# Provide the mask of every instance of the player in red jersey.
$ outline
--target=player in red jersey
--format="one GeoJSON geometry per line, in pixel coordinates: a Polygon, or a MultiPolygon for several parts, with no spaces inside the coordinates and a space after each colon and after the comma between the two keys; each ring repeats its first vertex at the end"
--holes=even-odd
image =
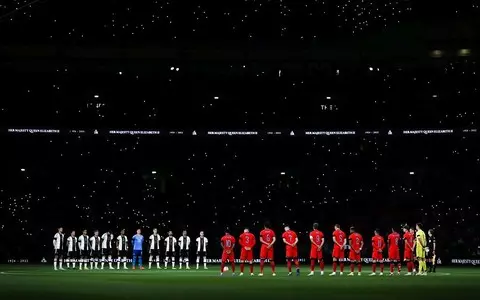
{"type": "Polygon", "coordinates": [[[380,269],[381,271],[379,275],[383,275],[384,266],[383,255],[383,251],[385,247],[385,243],[384,239],[380,234],[378,229],[375,229],[375,234],[372,238],[372,246],[373,250],[372,257],[372,274],[369,275],[372,276],[376,275],[376,271],[377,263],[380,263],[380,269]]]}
{"type": "Polygon", "coordinates": [[[346,234],[340,229],[340,225],[336,224],[334,227],[335,229],[333,233],[333,238],[334,246],[332,255],[333,259],[333,272],[329,275],[331,276],[335,276],[336,274],[337,267],[337,263],[340,262],[340,275],[343,275],[344,265],[345,252],[346,240],[346,234]]]}
{"type": "Polygon", "coordinates": [[[349,254],[350,266],[350,270],[351,272],[347,275],[352,276],[354,275],[355,264],[357,264],[358,268],[358,274],[360,277],[362,268],[361,259],[361,252],[363,248],[364,244],[363,238],[360,234],[356,232],[354,227],[352,226],[350,229],[349,243],[350,249],[349,254]]]}
{"type": "Polygon", "coordinates": [[[263,274],[265,259],[269,259],[272,271],[272,276],[276,276],[275,270],[274,253],[273,246],[276,241],[276,237],[274,231],[272,230],[269,222],[264,223],[264,229],[260,233],[260,241],[261,245],[260,256],[260,271],[259,276],[263,276],[263,274]]]}
{"type": "Polygon", "coordinates": [[[313,230],[309,235],[311,243],[310,260],[311,258],[311,272],[307,276],[313,276],[315,267],[316,261],[320,264],[321,275],[325,274],[324,273],[324,263],[323,256],[324,234],[318,230],[319,224],[314,222],[313,226],[313,230]]]}
{"type": "Polygon", "coordinates": [[[414,242],[415,238],[413,234],[409,231],[409,228],[406,224],[403,229],[404,233],[403,237],[404,243],[404,262],[406,262],[408,273],[404,274],[407,276],[413,275],[412,274],[414,267],[414,242]]]}
{"type": "Polygon", "coordinates": [[[244,265],[247,261],[250,265],[250,275],[252,276],[254,275],[253,270],[253,252],[252,248],[253,248],[256,242],[255,237],[252,233],[250,233],[248,228],[244,228],[244,233],[242,233],[239,238],[239,243],[242,248],[240,257],[241,263],[240,267],[241,271],[240,276],[243,276],[244,269],[244,265]]]}
{"type": "Polygon", "coordinates": [[[282,236],[283,241],[286,245],[286,257],[288,272],[288,276],[292,276],[292,260],[294,261],[296,268],[296,273],[298,277],[300,274],[300,267],[298,257],[298,247],[297,249],[298,238],[297,234],[288,227],[290,226],[285,226],[285,231],[282,236]]]}
{"type": "Polygon", "coordinates": [[[229,261],[231,265],[232,269],[232,273],[234,276],[235,272],[234,250],[235,243],[235,239],[230,233],[229,229],[225,229],[225,234],[221,239],[221,245],[223,250],[222,254],[221,265],[221,275],[223,275],[225,265],[227,261],[229,261]]]}
{"type": "Polygon", "coordinates": [[[401,271],[400,252],[399,246],[400,238],[400,234],[396,232],[394,228],[392,228],[390,233],[387,238],[388,248],[388,256],[390,263],[390,274],[388,275],[392,276],[394,273],[395,264],[397,264],[397,275],[400,275],[401,271]]]}

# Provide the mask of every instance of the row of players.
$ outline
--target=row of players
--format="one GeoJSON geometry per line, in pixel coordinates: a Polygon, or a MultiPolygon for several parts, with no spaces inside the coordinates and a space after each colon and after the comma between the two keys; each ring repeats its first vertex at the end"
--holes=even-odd
{"type": "MultiPolygon", "coordinates": [[[[123,262],[123,269],[127,269],[127,258],[130,248],[130,240],[125,234],[125,230],[121,230],[120,234],[115,240],[112,233],[109,231],[100,236],[98,230],[95,230],[93,236],[89,238],[87,230],[83,230],[82,235],[77,238],[75,231],[72,231],[70,236],[65,240],[65,236],[63,232],[63,228],[60,227],[55,235],[53,240],[54,256],[54,269],[63,270],[63,263],[64,259],[69,269],[71,262],[74,269],[78,260],[80,270],[84,269],[88,270],[88,263],[92,269],[104,269],[105,263],[109,263],[109,269],[114,269],[113,264],[113,256],[115,251],[117,255],[117,269],[120,269],[123,262]],[[99,268],[99,262],[101,263],[101,267],[99,268]]],[[[165,250],[165,269],[170,261],[172,265],[172,269],[176,269],[175,264],[176,253],[180,251],[179,258],[179,264],[180,270],[185,263],[186,269],[190,269],[189,264],[189,256],[191,240],[186,231],[183,231],[182,236],[177,239],[173,236],[173,232],[169,230],[167,238],[159,235],[157,229],[153,229],[153,233],[149,238],[149,269],[155,261],[157,269],[161,269],[160,264],[160,257],[162,246],[165,250]],[[178,246],[179,251],[176,251],[178,246]]],[[[206,261],[208,241],[202,230],[199,236],[196,240],[197,270],[202,259],[204,268],[207,270],[206,261]]],[[[141,250],[142,254],[134,255],[135,260],[139,261],[140,268],[144,269],[142,265],[143,247],[144,239],[139,228],[136,235],[132,239],[133,251],[141,250]]]]}
{"type": "MultiPolygon", "coordinates": [[[[429,257],[433,267],[436,244],[432,230],[429,231],[429,246],[421,224],[417,224],[416,229],[404,227],[403,239],[393,228],[388,236],[387,245],[377,229],[372,239],[373,257],[372,275],[376,274],[377,263],[380,263],[380,275],[383,275],[384,264],[383,259],[383,251],[388,244],[388,258],[390,262],[390,274],[393,275],[395,266],[397,266],[399,275],[401,270],[400,249],[400,242],[404,240],[404,261],[406,262],[408,271],[407,275],[412,275],[414,268],[414,257],[419,261],[419,275],[426,275],[426,261],[429,257]]],[[[269,259],[273,276],[275,276],[275,266],[273,248],[276,238],[274,231],[270,229],[268,222],[260,233],[260,271],[259,276],[263,276],[264,262],[269,259]]],[[[310,253],[311,269],[309,276],[314,275],[315,265],[319,263],[322,276],[324,273],[323,248],[325,241],[324,234],[318,230],[318,223],[313,223],[313,230],[310,234],[311,249],[310,253]]],[[[339,225],[335,225],[335,229],[333,233],[333,271],[330,275],[334,277],[337,273],[337,265],[340,264],[340,275],[343,275],[345,252],[347,245],[347,235],[341,230],[339,225]]],[[[286,255],[288,275],[292,275],[292,262],[296,264],[297,275],[301,274],[298,258],[298,235],[286,225],[285,231],[282,235],[282,239],[286,247],[286,255]]],[[[241,269],[240,275],[243,275],[245,263],[250,263],[250,274],[253,275],[253,248],[257,242],[255,236],[246,228],[239,238],[241,269]]],[[[364,246],[363,237],[351,227],[348,239],[349,257],[351,271],[349,275],[354,275],[354,266],[358,265],[358,274],[361,275],[361,252],[364,246]]],[[[235,272],[234,256],[235,239],[227,229],[225,235],[220,239],[223,250],[221,262],[221,274],[226,270],[225,265],[227,261],[231,263],[233,275],[235,272]]],[[[139,260],[139,266],[143,269],[141,262],[143,238],[139,229],[136,234],[132,240],[133,248],[133,264],[135,269],[137,257],[139,260]]],[[[177,243],[182,251],[188,250],[180,255],[180,268],[183,261],[188,269],[188,253],[189,239],[185,231],[177,243]]],[[[205,262],[207,241],[202,232],[197,241],[197,269],[199,265],[201,251],[205,262]],[[204,239],[204,243],[200,242],[204,239]]],[[[154,231],[150,239],[150,267],[154,255],[152,255],[159,246],[158,241],[163,238],[154,231]]],[[[175,245],[170,242],[165,242],[166,252],[165,266],[170,256],[174,268],[174,257],[171,252],[175,245]]],[[[169,231],[169,236],[165,240],[176,241],[169,231]]],[[[123,238],[124,232],[117,239],[127,242],[123,238]]],[[[123,248],[117,246],[120,254],[123,248]]],[[[102,259],[102,267],[105,260],[105,254],[102,259]]],[[[126,269],[126,255],[123,262],[126,269]]],[[[159,259],[157,255],[157,268],[159,259]]],[[[112,256],[108,256],[110,262],[112,256]]]]}

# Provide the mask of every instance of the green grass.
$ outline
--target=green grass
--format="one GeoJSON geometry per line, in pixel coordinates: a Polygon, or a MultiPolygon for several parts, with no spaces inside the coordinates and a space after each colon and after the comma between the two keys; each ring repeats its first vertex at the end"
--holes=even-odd
{"type": "Polygon", "coordinates": [[[369,266],[365,266],[362,276],[348,277],[346,275],[334,277],[323,276],[307,277],[308,267],[303,265],[301,277],[287,277],[286,268],[278,267],[277,277],[271,277],[271,271],[266,267],[265,277],[232,277],[229,272],[220,278],[217,265],[210,266],[210,270],[198,270],[112,271],[81,271],[75,270],[55,271],[49,266],[22,266],[0,265],[0,299],[64,299],[69,300],[118,299],[199,299],[216,297],[227,299],[330,299],[415,299],[452,299],[462,297],[477,297],[480,290],[480,268],[439,268],[438,272],[424,277],[386,276],[368,277],[369,266]]]}

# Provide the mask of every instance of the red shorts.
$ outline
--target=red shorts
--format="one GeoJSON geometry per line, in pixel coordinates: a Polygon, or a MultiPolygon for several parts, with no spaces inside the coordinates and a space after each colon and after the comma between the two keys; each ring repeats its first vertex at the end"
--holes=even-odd
{"type": "Polygon", "coordinates": [[[361,260],[361,256],[360,253],[356,253],[354,250],[350,250],[349,255],[349,260],[353,262],[353,261],[358,262],[362,261],[361,260]]]}
{"type": "Polygon", "coordinates": [[[340,247],[334,247],[332,254],[332,257],[337,259],[341,259],[345,258],[345,250],[343,249],[338,248],[340,247]]]}
{"type": "Polygon", "coordinates": [[[267,246],[263,244],[261,247],[260,256],[261,259],[266,259],[273,260],[274,258],[274,254],[273,247],[269,248],[267,246]]]}
{"type": "Polygon", "coordinates": [[[400,250],[398,249],[389,249],[388,257],[390,261],[400,261],[400,250]]]}
{"type": "Polygon", "coordinates": [[[413,251],[409,250],[405,250],[407,251],[404,251],[404,260],[412,261],[414,258],[413,251]]]}
{"type": "Polygon", "coordinates": [[[323,259],[323,252],[322,250],[318,250],[318,246],[317,248],[316,246],[311,248],[310,257],[310,259],[314,259],[321,260],[323,259]]]}
{"type": "Polygon", "coordinates": [[[372,254],[372,259],[375,260],[383,260],[383,254],[382,252],[374,251],[372,254]]]}
{"type": "Polygon", "coordinates": [[[287,247],[286,250],[286,258],[298,258],[298,248],[296,247],[287,247]]]}
{"type": "Polygon", "coordinates": [[[232,263],[233,261],[234,263],[234,256],[233,249],[230,254],[229,254],[224,251],[222,254],[222,262],[226,262],[227,260],[232,263]]]}
{"type": "Polygon", "coordinates": [[[253,259],[253,251],[251,250],[247,250],[244,248],[241,249],[240,260],[243,261],[252,261],[253,259]]]}

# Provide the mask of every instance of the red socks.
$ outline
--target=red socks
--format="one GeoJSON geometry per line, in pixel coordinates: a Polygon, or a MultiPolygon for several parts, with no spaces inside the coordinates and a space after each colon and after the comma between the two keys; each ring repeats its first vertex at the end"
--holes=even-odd
{"type": "Polygon", "coordinates": [[[337,262],[333,262],[333,272],[336,272],[337,268],[337,262]]]}
{"type": "Polygon", "coordinates": [[[323,259],[320,263],[320,270],[323,271],[324,271],[324,267],[325,265],[323,261],[323,259]]]}
{"type": "Polygon", "coordinates": [[[384,269],[384,265],[382,262],[380,265],[380,269],[383,274],[384,269]]]}
{"type": "Polygon", "coordinates": [[[340,264],[340,271],[343,272],[344,270],[344,264],[342,261],[340,264]]]}
{"type": "Polygon", "coordinates": [[[350,265],[350,269],[351,273],[353,273],[355,268],[355,267],[354,263],[351,263],[350,265]]]}
{"type": "Polygon", "coordinates": [[[362,270],[362,264],[360,263],[356,266],[358,266],[358,272],[360,273],[362,270]]]}
{"type": "Polygon", "coordinates": [[[312,258],[310,268],[312,272],[314,271],[315,267],[315,260],[313,259],[312,258]]]}
{"type": "Polygon", "coordinates": [[[260,273],[263,273],[264,265],[265,262],[262,258],[260,261],[260,273]]]}
{"type": "Polygon", "coordinates": [[[254,270],[253,264],[250,264],[250,273],[252,274],[254,270]]]}
{"type": "Polygon", "coordinates": [[[394,271],[394,265],[392,262],[390,265],[390,273],[393,273],[394,271]]]}
{"type": "Polygon", "coordinates": [[[377,264],[375,263],[373,263],[372,266],[372,272],[375,273],[376,271],[377,264]]]}
{"type": "Polygon", "coordinates": [[[292,265],[291,260],[287,260],[287,267],[289,272],[293,271],[292,270],[292,265]]]}
{"type": "Polygon", "coordinates": [[[244,263],[241,263],[240,268],[241,273],[245,272],[244,271],[244,263]]]}
{"type": "Polygon", "coordinates": [[[274,261],[270,261],[271,268],[273,273],[275,273],[275,265],[274,261]]]}

